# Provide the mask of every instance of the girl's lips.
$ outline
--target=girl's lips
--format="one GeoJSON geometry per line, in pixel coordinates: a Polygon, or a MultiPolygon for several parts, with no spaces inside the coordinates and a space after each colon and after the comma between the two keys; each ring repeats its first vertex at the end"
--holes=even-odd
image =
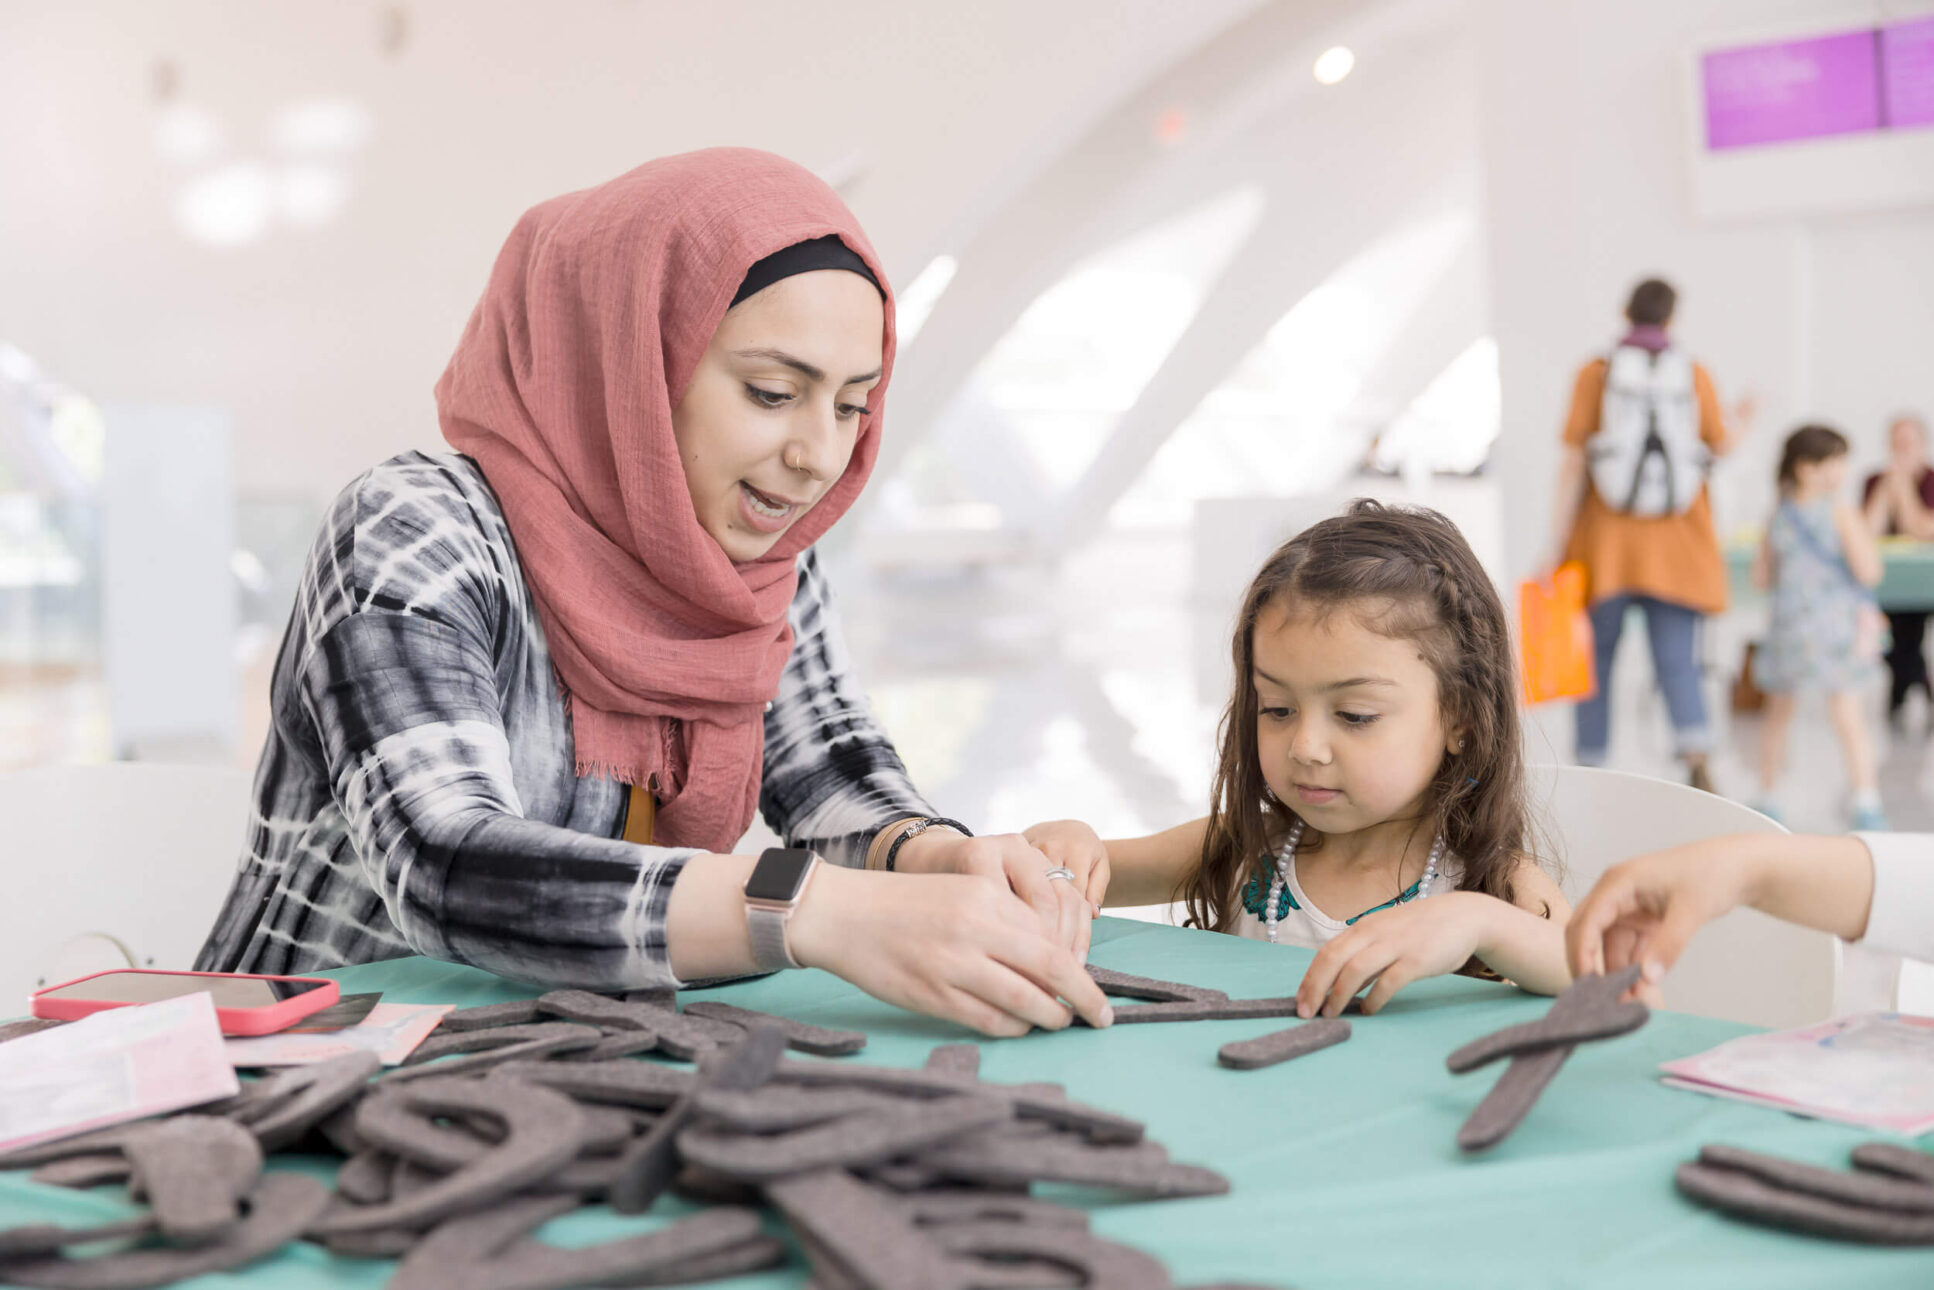
{"type": "Polygon", "coordinates": [[[1295,786],[1298,797],[1304,802],[1310,804],[1320,804],[1327,803],[1336,799],[1342,795],[1340,790],[1320,788],[1299,784],[1295,786]]]}
{"type": "Polygon", "coordinates": [[[751,486],[741,481],[739,488],[738,504],[741,517],[748,526],[762,533],[774,534],[782,532],[789,526],[801,508],[795,504],[785,504],[784,514],[775,515],[754,502],[755,497],[768,505],[776,500],[751,488],[751,486]]]}

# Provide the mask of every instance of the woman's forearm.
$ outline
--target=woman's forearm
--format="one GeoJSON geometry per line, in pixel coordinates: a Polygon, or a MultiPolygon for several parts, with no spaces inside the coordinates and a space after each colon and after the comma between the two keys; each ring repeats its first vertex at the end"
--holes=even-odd
{"type": "Polygon", "coordinates": [[[1207,824],[1206,816],[1146,837],[1105,841],[1110,871],[1109,887],[1102,904],[1112,907],[1164,904],[1176,899],[1189,872],[1199,860],[1207,824]]]}
{"type": "Polygon", "coordinates": [[[1770,834],[1751,834],[1729,840],[1743,860],[1742,902],[1776,918],[1828,932],[1852,942],[1865,934],[1874,892],[1873,862],[1865,844],[1855,837],[1770,834]]]}

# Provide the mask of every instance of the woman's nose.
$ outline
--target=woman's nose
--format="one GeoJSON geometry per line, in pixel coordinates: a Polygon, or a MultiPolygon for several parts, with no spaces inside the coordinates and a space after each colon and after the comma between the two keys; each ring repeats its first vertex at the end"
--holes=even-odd
{"type": "Polygon", "coordinates": [[[846,466],[846,456],[836,412],[814,410],[795,423],[794,432],[782,453],[782,461],[790,469],[806,475],[821,483],[838,476],[846,466]]]}

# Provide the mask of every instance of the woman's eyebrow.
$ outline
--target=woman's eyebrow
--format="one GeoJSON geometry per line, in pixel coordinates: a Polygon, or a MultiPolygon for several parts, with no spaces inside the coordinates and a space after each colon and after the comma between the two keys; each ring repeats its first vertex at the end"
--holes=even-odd
{"type": "MultiPolygon", "coordinates": [[[[737,357],[774,361],[797,371],[813,382],[823,382],[826,378],[825,371],[813,364],[779,349],[767,348],[754,348],[733,351],[737,357]]],[[[872,372],[848,377],[841,387],[873,381],[882,374],[882,368],[876,367],[872,372]]]]}

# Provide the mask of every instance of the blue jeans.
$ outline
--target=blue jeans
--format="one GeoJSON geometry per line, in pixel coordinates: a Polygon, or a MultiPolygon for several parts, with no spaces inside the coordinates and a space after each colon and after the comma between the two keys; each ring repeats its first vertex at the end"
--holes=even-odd
{"type": "Polygon", "coordinates": [[[1663,692],[1674,733],[1675,753],[1681,756],[1708,753],[1712,742],[1698,664],[1698,632],[1704,616],[1690,608],[1643,595],[1621,593],[1591,605],[1589,612],[1595,639],[1597,689],[1594,696],[1576,706],[1576,760],[1584,765],[1603,765],[1607,754],[1612,663],[1629,607],[1636,606],[1644,611],[1656,677],[1663,692]]]}

